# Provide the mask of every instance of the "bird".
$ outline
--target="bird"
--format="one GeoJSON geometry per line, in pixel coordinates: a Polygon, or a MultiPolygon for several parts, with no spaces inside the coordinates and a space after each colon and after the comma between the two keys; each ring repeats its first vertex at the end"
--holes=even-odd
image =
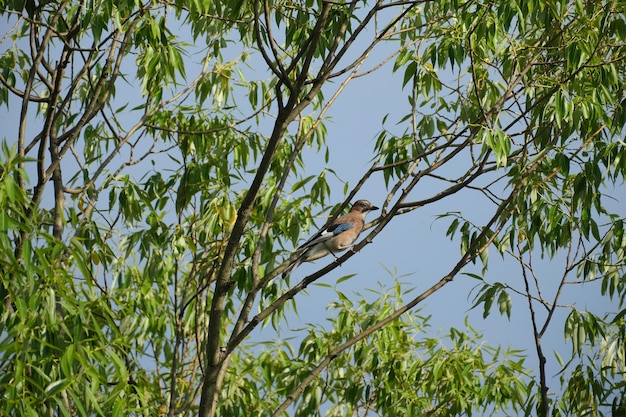
{"type": "Polygon", "coordinates": [[[342,251],[353,246],[354,243],[363,229],[367,213],[379,209],[367,200],[358,200],[353,205],[348,213],[335,219],[330,225],[320,230],[299,247],[297,248],[296,252],[302,252],[295,260],[282,274],[283,278],[289,276],[293,270],[297,268],[303,262],[308,262],[316,260],[329,254],[329,253],[336,257],[334,253],[342,251]]]}

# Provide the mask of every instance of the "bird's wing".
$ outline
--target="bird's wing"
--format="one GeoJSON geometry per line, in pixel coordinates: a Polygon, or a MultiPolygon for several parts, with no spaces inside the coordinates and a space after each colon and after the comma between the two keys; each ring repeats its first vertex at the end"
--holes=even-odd
{"type": "Polygon", "coordinates": [[[318,243],[323,242],[330,239],[339,234],[355,226],[353,223],[339,223],[337,224],[333,224],[326,228],[319,231],[299,247],[298,249],[304,249],[312,246],[318,243]]]}
{"type": "Polygon", "coordinates": [[[353,223],[337,223],[339,224],[334,224],[328,227],[325,231],[333,236],[335,236],[355,226],[354,225],[353,223]]]}
{"type": "Polygon", "coordinates": [[[304,261],[316,259],[328,253],[328,250],[323,250],[315,254],[319,256],[310,256],[312,255],[311,251],[315,251],[319,249],[316,245],[324,242],[354,227],[354,223],[335,223],[326,228],[320,230],[303,244],[299,246],[297,250],[302,252],[296,259],[282,274],[283,278],[287,276],[304,261]]]}

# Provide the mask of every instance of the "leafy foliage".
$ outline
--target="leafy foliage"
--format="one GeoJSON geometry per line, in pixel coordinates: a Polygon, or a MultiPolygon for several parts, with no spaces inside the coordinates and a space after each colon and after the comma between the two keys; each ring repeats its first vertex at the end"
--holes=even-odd
{"type": "MultiPolygon", "coordinates": [[[[428,319],[413,312],[343,352],[331,362],[327,369],[306,387],[295,405],[295,415],[316,415],[327,401],[333,404],[325,413],[332,416],[355,415],[372,412],[382,415],[396,414],[425,415],[457,415],[478,412],[482,415],[498,412],[496,403],[508,409],[521,410],[529,393],[519,377],[523,372],[523,359],[518,352],[494,349],[476,342],[482,336],[469,327],[466,333],[453,328],[447,334],[437,338],[425,336],[429,327],[428,319]]],[[[259,363],[255,350],[235,359],[233,373],[244,376],[239,382],[239,388],[225,402],[225,414],[234,415],[252,409],[261,414],[269,413],[278,405],[271,401],[257,405],[271,408],[254,408],[253,402],[261,398],[273,398],[291,393],[299,382],[310,370],[311,365],[319,362],[339,343],[382,319],[402,305],[400,284],[391,291],[380,293],[374,302],[360,301],[356,306],[345,293],[338,292],[339,300],[329,307],[335,312],[327,330],[320,325],[305,330],[297,349],[283,341],[268,342],[259,348],[263,359],[259,363]],[[251,398],[247,395],[254,386],[265,388],[251,398]]]]}
{"type": "Polygon", "coordinates": [[[15,126],[4,137],[0,170],[0,295],[2,299],[0,343],[0,415],[215,415],[296,414],[465,415],[504,412],[542,415],[616,415],[624,411],[624,299],[626,294],[624,216],[609,200],[626,178],[624,53],[626,4],[621,1],[400,1],[355,2],[131,1],[43,2],[5,1],[0,12],[8,24],[0,40],[0,104],[7,107],[15,126]],[[448,237],[459,244],[460,254],[441,279],[420,295],[397,284],[376,292],[374,300],[335,289],[338,301],[329,307],[330,322],[301,328],[293,345],[287,339],[253,345],[255,333],[267,325],[286,333],[306,287],[372,242],[389,224],[429,205],[436,207],[448,237]],[[334,148],[325,124],[338,97],[352,80],[372,74],[389,60],[406,100],[384,118],[369,150],[372,165],[353,184],[342,180],[330,157],[334,148]],[[488,317],[495,308],[507,318],[527,308],[539,365],[535,376],[519,351],[480,344],[481,335],[469,327],[432,338],[428,318],[419,316],[414,307],[461,275],[477,280],[472,306],[488,317]],[[386,188],[381,214],[351,252],[297,283],[276,279],[291,261],[288,253],[319,217],[329,219],[341,212],[365,185],[379,180],[386,188]],[[598,313],[566,299],[564,288],[595,283],[611,310],[598,313]],[[570,358],[546,357],[542,343],[547,333],[559,331],[556,316],[566,311],[563,340],[572,346],[570,358]],[[560,362],[560,391],[548,392],[546,362],[560,362]],[[445,206],[457,196],[481,202],[482,213],[445,206]],[[493,271],[493,252],[515,268],[503,278],[493,271]],[[344,202],[331,207],[331,184],[343,185],[344,202]],[[542,264],[561,262],[560,276],[544,275],[542,264]],[[388,55],[364,70],[375,50],[388,55]]]}

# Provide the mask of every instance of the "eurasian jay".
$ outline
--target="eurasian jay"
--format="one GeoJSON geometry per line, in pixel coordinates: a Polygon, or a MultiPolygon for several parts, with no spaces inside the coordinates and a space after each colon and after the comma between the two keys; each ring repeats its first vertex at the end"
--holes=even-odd
{"type": "Polygon", "coordinates": [[[366,200],[357,200],[347,214],[339,217],[335,220],[327,227],[319,231],[299,247],[295,252],[302,252],[296,259],[283,273],[283,278],[287,276],[303,262],[313,261],[331,253],[335,256],[335,252],[342,251],[352,246],[363,229],[365,217],[369,211],[378,210],[378,208],[366,200]]]}

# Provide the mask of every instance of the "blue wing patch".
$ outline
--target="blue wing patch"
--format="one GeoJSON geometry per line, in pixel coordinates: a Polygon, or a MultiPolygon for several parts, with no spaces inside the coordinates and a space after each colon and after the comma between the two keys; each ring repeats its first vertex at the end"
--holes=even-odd
{"type": "Polygon", "coordinates": [[[339,223],[341,224],[332,225],[326,229],[328,233],[329,232],[332,232],[334,236],[335,236],[353,227],[353,223],[339,223]]]}

